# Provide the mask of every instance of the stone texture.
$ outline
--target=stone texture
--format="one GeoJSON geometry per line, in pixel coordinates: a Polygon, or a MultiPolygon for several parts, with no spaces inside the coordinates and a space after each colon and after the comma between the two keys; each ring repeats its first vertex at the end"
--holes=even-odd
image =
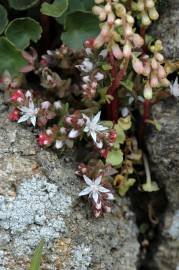
{"type": "Polygon", "coordinates": [[[137,239],[137,232],[134,215],[130,210],[130,204],[128,199],[120,199],[116,194],[116,200],[111,214],[107,214],[103,218],[97,219],[92,218],[86,201],[79,199],[78,194],[83,187],[83,182],[74,175],[76,165],[74,160],[75,152],[70,152],[65,154],[59,158],[53,151],[44,150],[39,148],[36,143],[35,136],[31,131],[26,129],[19,125],[10,122],[7,118],[6,108],[1,105],[0,132],[0,246],[0,270],[24,270],[26,269],[35,248],[40,239],[44,238],[46,243],[44,251],[42,270],[85,270],[89,269],[96,270],[135,270],[136,268],[139,245],[137,239]]]}
{"type": "Polygon", "coordinates": [[[165,9],[159,10],[160,14],[160,18],[152,25],[151,29],[151,33],[157,38],[163,41],[164,53],[167,58],[174,60],[178,60],[179,58],[179,1],[177,0],[169,0],[167,5],[165,9]]]}
{"type": "Polygon", "coordinates": [[[168,206],[167,211],[165,214],[164,224],[161,230],[161,239],[158,250],[154,257],[155,262],[158,266],[158,269],[165,270],[173,270],[177,269],[179,262],[179,104],[177,100],[172,97],[154,106],[152,112],[153,116],[161,125],[161,131],[159,132],[152,128],[149,133],[147,140],[147,147],[149,154],[151,162],[151,167],[153,174],[158,181],[161,187],[164,186],[165,188],[166,194],[168,201],[168,206]]]}

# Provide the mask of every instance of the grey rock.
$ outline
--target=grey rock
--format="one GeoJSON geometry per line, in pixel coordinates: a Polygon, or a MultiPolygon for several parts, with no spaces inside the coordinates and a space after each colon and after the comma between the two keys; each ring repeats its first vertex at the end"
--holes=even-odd
{"type": "Polygon", "coordinates": [[[161,102],[153,107],[152,112],[153,117],[161,124],[161,131],[159,132],[154,129],[156,128],[151,128],[147,140],[147,147],[149,154],[151,162],[151,168],[153,175],[158,181],[161,187],[165,187],[166,194],[168,201],[168,207],[165,215],[163,227],[161,229],[161,237],[159,245],[158,250],[155,254],[154,260],[159,269],[166,270],[176,270],[179,260],[179,199],[179,177],[178,179],[179,171],[179,104],[177,100],[171,97],[165,101],[161,102]]]}
{"type": "Polygon", "coordinates": [[[0,124],[0,179],[0,270],[26,270],[35,248],[40,240],[44,237],[45,241],[44,253],[42,265],[42,269],[47,270],[68,270],[72,269],[79,270],[136,270],[139,248],[139,244],[137,240],[137,229],[135,223],[135,217],[130,208],[130,203],[128,199],[121,199],[116,195],[112,213],[108,214],[101,218],[97,219],[92,218],[86,201],[79,199],[78,195],[84,184],[80,179],[75,176],[76,163],[74,159],[76,151],[70,151],[60,158],[52,151],[43,150],[38,147],[34,134],[29,130],[8,120],[7,111],[1,113],[0,124]]]}
{"type": "Polygon", "coordinates": [[[177,0],[169,0],[168,3],[167,8],[161,11],[160,18],[154,23],[153,23],[150,31],[155,37],[156,38],[160,39],[163,43],[164,51],[164,55],[168,58],[173,60],[175,59],[179,59],[179,1],[177,0]]]}

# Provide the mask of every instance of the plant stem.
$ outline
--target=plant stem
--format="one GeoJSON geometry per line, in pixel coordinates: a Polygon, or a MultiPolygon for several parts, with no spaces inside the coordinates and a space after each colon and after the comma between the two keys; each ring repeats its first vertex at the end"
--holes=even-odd
{"type": "Polygon", "coordinates": [[[140,129],[139,138],[141,143],[142,143],[145,135],[145,131],[147,123],[147,119],[148,119],[150,113],[150,109],[151,103],[150,101],[145,99],[143,105],[144,110],[143,113],[143,117],[142,124],[140,129]]]}
{"type": "MultiPolygon", "coordinates": [[[[113,97],[113,101],[109,104],[107,108],[108,114],[108,118],[115,122],[117,122],[118,118],[118,112],[119,102],[118,98],[116,94],[117,90],[120,85],[120,83],[124,76],[125,76],[128,65],[129,59],[127,59],[124,64],[123,68],[116,74],[114,80],[113,79],[112,83],[107,92],[107,94],[112,96],[113,97]]],[[[114,61],[112,67],[116,70],[115,63],[114,61]]],[[[113,74],[114,69],[113,68],[111,72],[113,77],[114,77],[113,74]]],[[[114,60],[114,58],[112,59],[114,60]]]]}
{"type": "Polygon", "coordinates": [[[151,176],[149,164],[148,160],[145,154],[143,152],[143,157],[144,165],[146,176],[146,183],[150,185],[151,185],[152,181],[151,180],[151,176]]]}

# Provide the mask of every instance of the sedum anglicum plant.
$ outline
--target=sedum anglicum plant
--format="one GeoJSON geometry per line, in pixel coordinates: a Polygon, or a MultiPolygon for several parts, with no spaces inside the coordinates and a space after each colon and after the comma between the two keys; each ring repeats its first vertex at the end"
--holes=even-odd
{"type": "Polygon", "coordinates": [[[177,70],[178,64],[170,63],[163,58],[162,51],[163,47],[160,40],[155,40],[147,34],[147,27],[160,16],[156,7],[157,1],[151,0],[140,0],[136,1],[128,0],[87,0],[83,1],[65,0],[56,0],[51,3],[43,1],[29,1],[27,5],[22,1],[9,0],[9,7],[18,10],[27,10],[32,17],[15,18],[8,24],[7,3],[0,6],[4,25],[1,29],[0,46],[0,58],[1,88],[4,92],[4,97],[10,108],[9,120],[23,124],[30,125],[34,128],[40,147],[51,147],[62,153],[67,148],[78,148],[81,144],[86,146],[87,151],[83,158],[84,162],[79,164],[76,174],[82,178],[87,186],[80,192],[79,196],[88,196],[94,216],[98,217],[111,210],[110,201],[114,200],[113,186],[122,197],[134,184],[140,186],[136,181],[137,169],[136,165],[144,164],[144,169],[146,173],[146,183],[144,178],[140,189],[146,192],[158,191],[157,183],[152,182],[148,160],[143,150],[143,145],[147,123],[151,123],[158,127],[156,119],[149,119],[151,106],[162,98],[172,94],[177,97],[179,92],[177,78],[172,85],[167,77],[171,73],[177,70]],[[33,17],[33,8],[42,13],[38,19],[33,17]],[[48,44],[50,48],[45,48],[43,44],[48,44]],[[34,44],[38,39],[40,43],[34,44]],[[166,88],[170,86],[170,92],[166,88]],[[33,48],[28,46],[33,44],[33,48]]]}

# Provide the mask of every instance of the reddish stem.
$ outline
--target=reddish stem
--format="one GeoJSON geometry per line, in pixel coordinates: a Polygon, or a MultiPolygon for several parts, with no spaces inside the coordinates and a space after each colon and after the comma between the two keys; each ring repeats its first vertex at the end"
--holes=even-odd
{"type": "Polygon", "coordinates": [[[144,110],[143,113],[143,118],[141,127],[140,132],[140,140],[142,144],[145,134],[145,132],[147,123],[147,119],[149,118],[151,103],[150,101],[145,99],[143,105],[144,110]]]}
{"type": "Polygon", "coordinates": [[[112,67],[111,72],[112,77],[115,77],[116,73],[116,66],[113,54],[112,52],[109,52],[108,58],[109,56],[109,61],[112,67]]]}

